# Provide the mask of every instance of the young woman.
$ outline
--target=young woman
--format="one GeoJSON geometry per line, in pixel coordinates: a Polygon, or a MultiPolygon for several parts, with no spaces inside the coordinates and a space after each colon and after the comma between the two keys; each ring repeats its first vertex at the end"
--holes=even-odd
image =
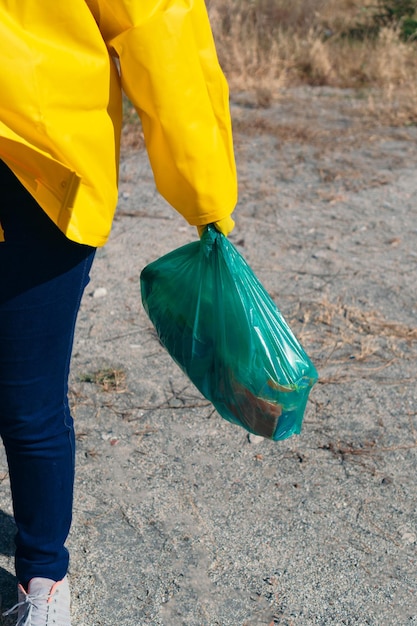
{"type": "Polygon", "coordinates": [[[6,449],[16,525],[16,572],[18,583],[17,626],[70,626],[70,595],[67,577],[69,555],[64,545],[71,525],[74,472],[74,431],[67,398],[68,375],[75,322],[96,247],[106,244],[118,196],[117,187],[123,89],[141,118],[148,153],[158,190],[189,223],[198,227],[212,222],[227,235],[234,225],[231,215],[238,197],[226,80],[219,66],[204,0],[74,0],[70,4],[49,0],[0,0],[0,226],[0,432],[6,449]]]}

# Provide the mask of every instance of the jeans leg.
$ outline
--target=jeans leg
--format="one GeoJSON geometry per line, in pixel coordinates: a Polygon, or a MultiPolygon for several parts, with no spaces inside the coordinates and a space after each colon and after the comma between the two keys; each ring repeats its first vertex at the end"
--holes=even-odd
{"type": "Polygon", "coordinates": [[[16,544],[16,575],[23,585],[36,575],[60,581],[67,572],[69,555],[64,545],[71,525],[74,473],[74,430],[67,399],[69,366],[76,318],[95,252],[93,248],[69,242],[45,216],[24,190],[9,195],[7,206],[0,204],[0,218],[7,240],[0,245],[0,433],[4,443],[8,461],[15,519],[17,527],[16,544]],[[24,219],[30,208],[34,218],[24,219]],[[8,210],[13,203],[14,211],[8,210]]]}

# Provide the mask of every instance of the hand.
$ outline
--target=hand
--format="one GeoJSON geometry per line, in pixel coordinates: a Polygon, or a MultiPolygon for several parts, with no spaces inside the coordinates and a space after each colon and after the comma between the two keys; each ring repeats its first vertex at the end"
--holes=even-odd
{"type": "MultiPolygon", "coordinates": [[[[222,219],[218,221],[213,223],[216,229],[224,235],[227,236],[231,233],[235,225],[235,223],[231,216],[222,219]]],[[[198,225],[197,228],[200,238],[203,232],[207,225],[198,225]]]]}

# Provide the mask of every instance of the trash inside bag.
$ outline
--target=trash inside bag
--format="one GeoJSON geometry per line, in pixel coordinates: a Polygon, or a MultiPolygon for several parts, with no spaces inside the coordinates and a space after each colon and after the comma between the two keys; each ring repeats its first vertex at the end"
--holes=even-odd
{"type": "Polygon", "coordinates": [[[143,305],[158,334],[161,343],[202,394],[211,402],[222,417],[254,434],[275,440],[281,440],[300,432],[309,393],[317,378],[317,371],[275,304],[250,267],[230,241],[210,225],[199,240],[176,249],[145,267],[141,274],[141,291],[143,305]]]}

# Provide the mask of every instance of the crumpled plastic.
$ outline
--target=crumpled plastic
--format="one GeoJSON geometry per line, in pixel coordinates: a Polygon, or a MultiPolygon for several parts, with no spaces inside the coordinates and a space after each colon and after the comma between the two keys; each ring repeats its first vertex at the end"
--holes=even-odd
{"type": "Polygon", "coordinates": [[[301,432],[303,418],[310,390],[318,379],[317,371],[272,299],[244,258],[227,238],[210,225],[199,240],[181,247],[158,259],[144,268],[141,274],[141,292],[143,305],[156,330],[161,343],[205,398],[211,402],[222,417],[254,434],[277,441],[301,432]]]}

